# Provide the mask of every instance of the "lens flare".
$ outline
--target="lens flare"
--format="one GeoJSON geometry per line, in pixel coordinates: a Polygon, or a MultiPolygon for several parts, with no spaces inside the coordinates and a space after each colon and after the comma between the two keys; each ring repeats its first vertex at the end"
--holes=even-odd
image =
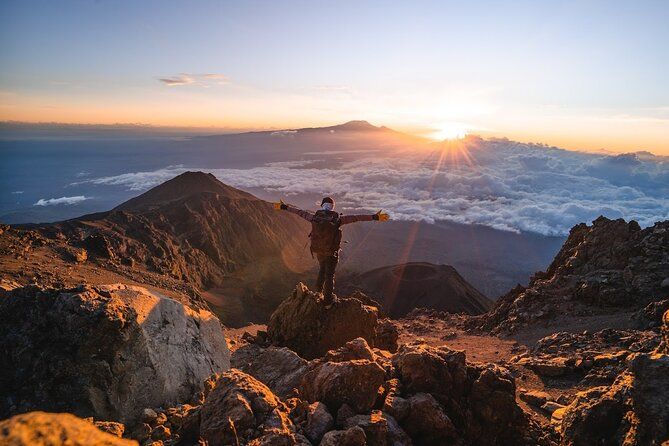
{"type": "Polygon", "coordinates": [[[464,138],[468,133],[470,129],[467,125],[462,123],[456,122],[444,122],[434,126],[435,130],[427,135],[431,139],[439,141],[444,140],[451,140],[464,138]]]}

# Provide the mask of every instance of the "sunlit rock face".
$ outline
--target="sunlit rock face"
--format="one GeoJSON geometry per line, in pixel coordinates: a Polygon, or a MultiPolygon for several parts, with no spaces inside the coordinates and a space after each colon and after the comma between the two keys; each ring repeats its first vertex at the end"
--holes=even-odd
{"type": "Polygon", "coordinates": [[[90,445],[113,446],[138,446],[137,441],[124,439],[109,433],[104,432],[90,422],[79,418],[71,414],[61,413],[30,412],[26,414],[21,414],[0,422],[0,444],[18,446],[45,446],[60,445],[81,446],[90,445]]]}
{"type": "Polygon", "coordinates": [[[290,297],[284,300],[270,318],[268,325],[268,337],[273,344],[287,347],[306,359],[313,359],[324,355],[330,350],[343,346],[347,342],[359,337],[364,338],[371,346],[375,345],[376,331],[378,323],[378,307],[364,304],[360,299],[351,297],[338,299],[330,309],[326,309],[321,295],[310,291],[304,284],[299,283],[290,297]]]}
{"type": "Polygon", "coordinates": [[[203,381],[210,375],[230,368],[230,354],[218,319],[205,309],[194,310],[174,300],[154,294],[141,287],[117,284],[94,287],[84,286],[75,289],[41,290],[34,287],[17,288],[0,303],[0,362],[14,366],[0,368],[1,408],[3,416],[31,410],[66,411],[107,420],[135,421],[144,407],[168,406],[189,400],[201,389],[203,381]]]}

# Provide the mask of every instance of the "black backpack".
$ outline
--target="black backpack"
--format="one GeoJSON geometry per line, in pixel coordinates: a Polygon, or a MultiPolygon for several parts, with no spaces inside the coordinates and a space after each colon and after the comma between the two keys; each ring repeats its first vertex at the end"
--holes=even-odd
{"type": "Polygon", "coordinates": [[[331,255],[338,251],[340,247],[342,236],[342,232],[340,228],[340,214],[334,211],[318,210],[314,215],[311,221],[312,225],[311,233],[309,235],[311,242],[310,251],[314,254],[331,255]]]}

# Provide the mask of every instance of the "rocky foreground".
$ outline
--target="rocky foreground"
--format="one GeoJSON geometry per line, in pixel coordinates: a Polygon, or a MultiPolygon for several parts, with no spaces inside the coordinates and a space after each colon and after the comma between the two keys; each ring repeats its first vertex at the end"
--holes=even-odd
{"type": "Polygon", "coordinates": [[[234,332],[224,328],[205,302],[179,293],[179,288],[149,290],[134,283],[98,284],[101,277],[123,282],[123,277],[88,266],[86,259],[73,258],[77,268],[65,267],[47,250],[42,253],[42,236],[36,231],[14,231],[0,245],[23,263],[12,263],[18,270],[30,264],[28,259],[51,259],[57,275],[35,275],[32,285],[19,285],[21,276],[3,274],[0,289],[0,413],[0,444],[21,445],[343,445],[620,445],[633,446],[669,444],[669,221],[642,230],[636,223],[599,218],[591,226],[577,225],[548,271],[536,274],[527,287],[516,287],[480,317],[417,309],[397,320],[387,319],[383,304],[357,291],[326,310],[320,297],[301,284],[272,313],[267,325],[234,332]],[[73,285],[78,270],[97,278],[95,284],[73,285]],[[19,236],[29,238],[28,251],[17,253],[19,236]]]}
{"type": "MultiPolygon", "coordinates": [[[[63,290],[37,290],[33,287],[18,288],[4,295],[1,307],[2,362],[15,366],[2,368],[2,410],[9,418],[0,423],[0,443],[23,445],[83,444],[204,445],[591,445],[595,444],[658,445],[669,438],[669,312],[665,313],[661,333],[636,331],[612,341],[605,332],[589,336],[558,334],[542,339],[533,350],[516,348],[517,355],[507,361],[469,362],[467,352],[435,344],[429,337],[406,336],[413,331],[434,335],[428,326],[448,323],[457,326],[448,314],[417,314],[397,322],[383,319],[373,301],[361,294],[343,299],[326,311],[321,297],[300,284],[273,314],[266,329],[236,341],[231,356],[217,320],[204,310],[192,310],[178,302],[132,286],[114,285],[63,290]],[[524,389],[523,370],[533,371],[545,380],[578,380],[585,390],[555,398],[551,393],[524,389]],[[616,353],[594,354],[616,342],[616,353]],[[548,422],[534,415],[533,410],[549,414],[548,422]]],[[[448,335],[451,343],[463,334],[448,335]]]]}

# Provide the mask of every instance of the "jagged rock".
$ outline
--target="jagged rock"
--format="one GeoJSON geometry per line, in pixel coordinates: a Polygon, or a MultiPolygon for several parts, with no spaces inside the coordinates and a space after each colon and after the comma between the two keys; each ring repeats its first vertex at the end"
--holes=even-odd
{"type": "Polygon", "coordinates": [[[104,432],[106,432],[116,436],[120,438],[124,436],[123,435],[125,430],[125,426],[121,423],[106,421],[95,421],[94,424],[97,428],[104,432]]]}
{"type": "Polygon", "coordinates": [[[358,415],[348,418],[344,424],[345,428],[361,427],[365,434],[367,444],[372,445],[384,446],[388,445],[397,446],[409,446],[412,444],[411,440],[408,436],[391,416],[380,411],[376,410],[368,414],[358,415]]]}
{"type": "Polygon", "coordinates": [[[548,401],[549,401],[553,398],[547,392],[539,391],[524,391],[519,393],[520,399],[524,401],[533,406],[540,407],[548,401]]]}
{"type": "Polygon", "coordinates": [[[555,377],[564,375],[574,371],[574,360],[571,358],[556,357],[558,358],[536,359],[538,358],[524,358],[518,361],[518,365],[526,366],[538,374],[544,376],[555,377]]]}
{"type": "Polygon", "coordinates": [[[662,343],[658,346],[657,351],[659,353],[669,354],[669,309],[663,314],[663,322],[661,330],[662,330],[662,343]]]}
{"type": "Polygon", "coordinates": [[[567,312],[574,314],[576,310],[586,314],[609,311],[610,307],[642,308],[652,302],[667,298],[666,289],[662,288],[663,280],[669,276],[669,221],[658,222],[652,227],[643,229],[634,221],[615,220],[599,217],[589,226],[583,223],[572,227],[568,238],[546,272],[534,275],[527,288],[520,287],[513,290],[498,300],[490,312],[471,323],[479,328],[492,332],[512,331],[537,321],[567,312]]]}
{"type": "Polygon", "coordinates": [[[102,234],[95,233],[90,235],[83,240],[83,243],[87,250],[89,252],[95,255],[103,258],[112,260],[116,258],[116,255],[111,242],[108,237],[102,234]]]}
{"type": "Polygon", "coordinates": [[[376,327],[375,338],[375,346],[380,349],[388,351],[392,353],[396,352],[398,348],[398,344],[399,332],[395,324],[390,319],[381,319],[376,327]]]}
{"type": "Polygon", "coordinates": [[[367,446],[365,431],[358,426],[355,426],[346,430],[337,430],[326,433],[320,443],[320,446],[367,446]]]}
{"type": "Polygon", "coordinates": [[[464,352],[452,350],[447,347],[434,347],[423,344],[406,344],[401,346],[397,353],[393,358],[393,364],[403,385],[409,393],[415,393],[424,392],[433,394],[435,397],[447,399],[461,395],[464,390],[467,379],[467,372],[464,352]]]}
{"type": "Polygon", "coordinates": [[[547,401],[542,405],[540,406],[541,408],[542,409],[550,414],[554,413],[557,410],[564,408],[565,406],[556,402],[552,401],[547,401]]]}
{"type": "Polygon", "coordinates": [[[251,376],[235,369],[223,373],[216,382],[216,386],[208,396],[200,411],[200,422],[199,433],[201,437],[208,441],[210,446],[219,446],[234,444],[238,441],[243,444],[266,435],[269,436],[256,444],[265,444],[272,438],[284,433],[289,437],[294,434],[294,427],[288,415],[288,408],[273,394],[269,388],[251,376]],[[255,431],[260,431],[256,436],[255,431]]]}
{"type": "Polygon", "coordinates": [[[634,354],[629,361],[629,369],[622,373],[610,387],[597,387],[578,394],[573,402],[564,409],[559,425],[562,436],[562,446],[575,446],[599,444],[623,444],[627,446],[636,446],[659,444],[669,438],[669,356],[662,354],[644,354],[634,354]]]}
{"type": "Polygon", "coordinates": [[[669,299],[663,299],[663,300],[652,302],[642,309],[636,312],[633,317],[639,329],[650,329],[662,325],[662,318],[664,313],[669,310],[669,299]]]}
{"type": "Polygon", "coordinates": [[[392,379],[386,382],[386,395],[383,404],[383,411],[393,416],[397,421],[401,422],[407,415],[410,409],[410,404],[406,399],[399,396],[399,379],[392,379]]]}
{"type": "Polygon", "coordinates": [[[15,446],[54,446],[58,445],[77,446],[138,446],[137,441],[122,439],[115,435],[104,432],[89,422],[67,413],[30,412],[18,415],[0,422],[0,444],[15,446]]]}
{"type": "Polygon", "coordinates": [[[353,360],[360,360],[375,361],[376,356],[364,338],[357,338],[348,342],[343,346],[335,350],[329,350],[323,359],[324,361],[337,362],[341,362],[353,360]]]}
{"type": "Polygon", "coordinates": [[[466,436],[472,444],[517,444],[526,434],[528,430],[528,421],[523,411],[518,405],[515,398],[515,380],[508,370],[495,364],[484,364],[468,368],[468,373],[472,382],[470,391],[467,397],[473,418],[466,422],[466,436]]]}
{"type": "Polygon", "coordinates": [[[266,430],[264,434],[258,438],[251,440],[248,444],[248,446],[311,446],[311,443],[306,438],[301,435],[274,428],[266,430]]]}
{"type": "Polygon", "coordinates": [[[434,445],[446,444],[457,435],[456,429],[451,420],[440,405],[433,396],[427,393],[419,393],[408,398],[409,409],[405,418],[402,423],[407,432],[417,444],[434,445]]]}
{"type": "Polygon", "coordinates": [[[13,290],[21,287],[21,286],[18,282],[2,277],[4,278],[0,278],[0,298],[10,295],[8,294],[13,290]]]}
{"type": "Polygon", "coordinates": [[[300,357],[294,352],[284,347],[279,348],[273,347],[263,348],[254,344],[249,344],[238,349],[232,354],[231,365],[236,368],[254,377],[266,385],[281,398],[285,398],[291,395],[294,389],[299,388],[302,379],[308,368],[308,362],[300,357]]]}
{"type": "Polygon", "coordinates": [[[332,416],[328,411],[327,407],[322,402],[316,402],[308,406],[307,417],[307,423],[304,429],[307,438],[314,443],[318,443],[326,432],[332,429],[334,425],[334,420],[332,416]]]}
{"type": "Polygon", "coordinates": [[[272,344],[287,347],[296,352],[303,358],[312,359],[325,355],[328,351],[342,346],[347,342],[359,337],[364,338],[370,345],[374,345],[375,331],[377,324],[377,309],[363,304],[360,300],[353,298],[340,298],[331,308],[326,310],[321,295],[310,291],[304,284],[300,283],[289,298],[283,301],[272,315],[268,324],[268,338],[272,344]]]}
{"type": "Polygon", "coordinates": [[[168,439],[171,437],[171,433],[170,429],[162,425],[160,425],[153,429],[151,434],[151,438],[158,441],[163,441],[168,439]]]}
{"type": "Polygon", "coordinates": [[[326,404],[331,410],[336,411],[344,404],[348,404],[356,411],[360,413],[369,411],[376,401],[379,391],[385,380],[385,371],[380,365],[373,361],[361,359],[339,362],[317,362],[313,364],[308,372],[304,375],[301,386],[302,395],[310,402],[320,401],[326,404]]]}
{"type": "MultiPolygon", "coordinates": [[[[395,371],[401,383],[402,392],[401,397],[407,399],[410,406],[400,424],[417,441],[430,444],[460,444],[493,445],[524,444],[530,428],[528,419],[515,400],[515,382],[509,371],[494,364],[466,364],[464,352],[451,350],[446,347],[434,347],[423,344],[406,344],[401,346],[393,361],[395,371]],[[430,425],[440,426],[435,431],[430,425]],[[429,424],[424,420],[432,420],[429,424]]],[[[398,392],[390,387],[385,399],[398,397],[398,392]]]]}
{"type": "Polygon", "coordinates": [[[28,287],[15,290],[0,302],[0,342],[4,347],[0,352],[0,363],[14,365],[0,368],[0,407],[2,414],[37,409],[74,412],[79,415],[125,422],[139,420],[145,407],[171,406],[190,399],[202,388],[202,383],[209,375],[229,368],[229,353],[218,319],[208,311],[191,309],[174,300],[158,296],[140,287],[118,284],[102,286],[43,291],[28,287]]]}
{"type": "Polygon", "coordinates": [[[154,423],[158,416],[158,414],[153,409],[149,408],[146,408],[142,410],[141,419],[141,421],[145,423],[150,424],[154,423]]]}

